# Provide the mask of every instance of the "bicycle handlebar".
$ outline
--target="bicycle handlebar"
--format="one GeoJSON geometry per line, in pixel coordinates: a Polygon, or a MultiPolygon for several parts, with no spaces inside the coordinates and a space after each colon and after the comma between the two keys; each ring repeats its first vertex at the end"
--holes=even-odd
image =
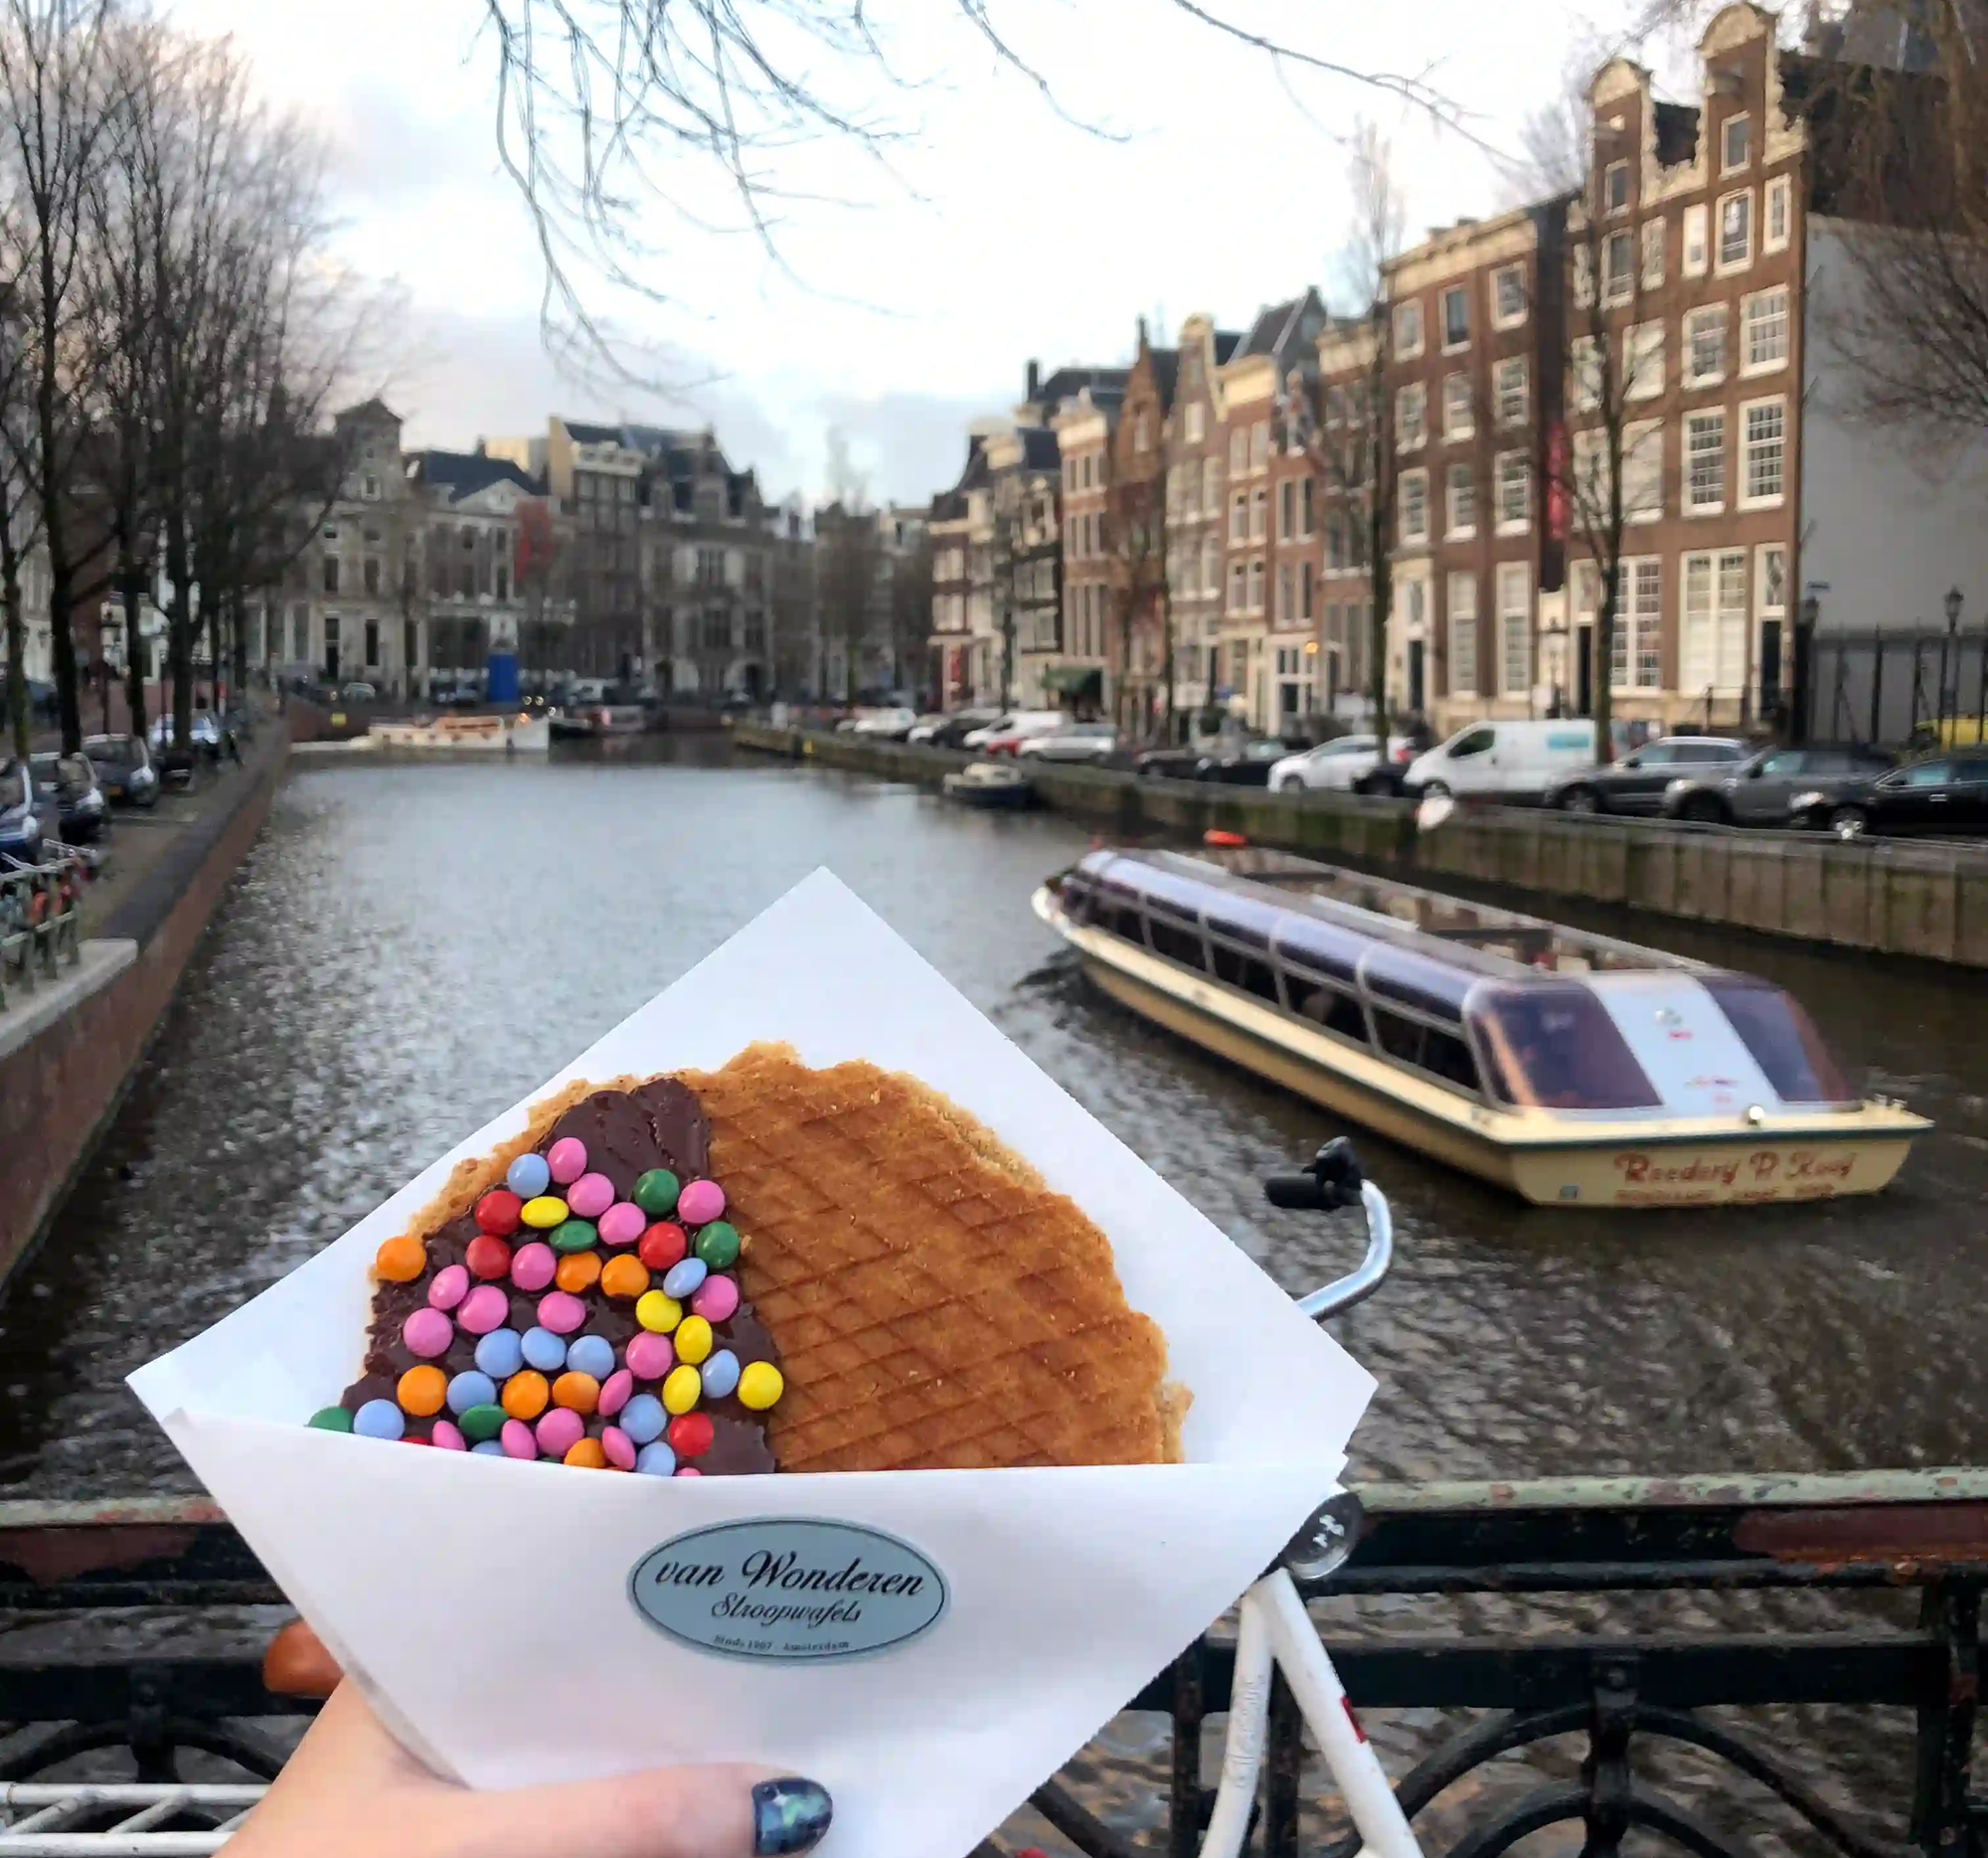
{"type": "Polygon", "coordinates": [[[1345,1312],[1372,1294],[1387,1277],[1393,1263],[1392,1213],[1385,1195],[1363,1176],[1350,1142],[1342,1136],[1324,1145],[1312,1162],[1301,1172],[1273,1175],[1264,1182],[1265,1195],[1272,1204],[1287,1209],[1332,1212],[1359,1203],[1365,1211],[1368,1230],[1368,1249],[1357,1269],[1298,1300],[1299,1311],[1320,1321],[1345,1312]]]}

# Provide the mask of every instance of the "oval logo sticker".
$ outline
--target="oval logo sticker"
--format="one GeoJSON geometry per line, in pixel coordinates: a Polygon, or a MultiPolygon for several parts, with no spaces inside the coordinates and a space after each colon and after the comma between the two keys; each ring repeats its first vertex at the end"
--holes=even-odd
{"type": "Polygon", "coordinates": [[[716,1525],[679,1535],[646,1554],[630,1573],[630,1599],[645,1618],[681,1643],[724,1656],[775,1662],[815,1662],[863,1656],[906,1645],[935,1626],[950,1603],[946,1580],[928,1559],[904,1541],[868,1528],[816,1519],[764,1519],[716,1525]]]}

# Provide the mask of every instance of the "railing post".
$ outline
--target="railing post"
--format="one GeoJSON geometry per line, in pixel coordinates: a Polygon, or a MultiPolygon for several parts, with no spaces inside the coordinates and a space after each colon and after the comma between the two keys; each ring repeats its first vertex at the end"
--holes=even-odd
{"type": "Polygon", "coordinates": [[[1974,1828],[1969,1796],[1972,1742],[1979,1701],[1980,1589],[1978,1583],[1949,1578],[1927,1586],[1920,1605],[1920,1628],[1937,1635],[1945,1654],[1940,1691],[1918,1706],[1916,1779],[1910,1838],[1931,1858],[1974,1858],[1982,1843],[1974,1828]]]}
{"type": "Polygon", "coordinates": [[[1596,1662],[1590,1708],[1589,1747],[1580,1771],[1587,1800],[1584,1814],[1586,1834],[1580,1858],[1613,1858],[1630,1823],[1633,1777],[1629,1762],[1629,1746],[1636,1718],[1636,1668],[1634,1659],[1611,1657],[1596,1662]]]}
{"type": "Polygon", "coordinates": [[[1205,1711],[1203,1662],[1206,1642],[1198,1639],[1174,1661],[1173,1685],[1170,1815],[1168,1846],[1169,1858],[1195,1858],[1202,1838],[1201,1743],[1205,1711]]]}

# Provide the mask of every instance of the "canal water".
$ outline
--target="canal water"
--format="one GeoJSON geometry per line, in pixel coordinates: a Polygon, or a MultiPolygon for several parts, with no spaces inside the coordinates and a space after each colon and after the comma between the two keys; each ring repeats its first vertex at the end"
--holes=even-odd
{"type": "MultiPolygon", "coordinates": [[[[1031,888],[1086,848],[1086,831],[1059,817],[975,815],[907,786],[740,757],[720,743],[661,743],[546,765],[304,765],[291,775],[107,1141],[0,1313],[0,1480],[20,1494],[72,1497],[188,1487],[187,1473],[120,1384],[127,1370],[187,1337],[300,1263],[446,1146],[546,1078],[818,864],[835,870],[1037,1061],[1295,1293],[1349,1267],[1361,1242],[1352,1225],[1270,1210],[1258,1182],[1340,1130],[1329,1116],[1153,1030],[1092,991],[1027,907],[1031,888]]],[[[1899,1467],[1988,1461],[1988,1352],[1980,1347],[1988,1279],[1988,988],[1975,976],[1824,955],[1603,913],[1595,925],[1770,976],[1805,999],[1852,1076],[1930,1114],[1939,1125],[1886,1196],[1811,1208],[1622,1215],[1532,1209],[1373,1137],[1355,1137],[1398,1212],[1399,1266],[1385,1291],[1338,1326],[1382,1388],[1354,1442],[1353,1473],[1365,1479],[1899,1467]]]]}

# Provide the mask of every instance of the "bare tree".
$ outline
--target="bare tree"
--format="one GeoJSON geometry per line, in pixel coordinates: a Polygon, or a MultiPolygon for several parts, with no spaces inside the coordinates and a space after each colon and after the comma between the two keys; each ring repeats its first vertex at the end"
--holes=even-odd
{"type": "Polygon", "coordinates": [[[25,424],[31,411],[25,401],[29,347],[24,339],[22,289],[28,256],[12,202],[0,199],[0,422],[4,422],[7,437],[0,441],[0,609],[4,609],[7,685],[7,740],[14,756],[26,758],[30,748],[31,720],[27,670],[27,629],[24,605],[23,569],[40,531],[40,507],[13,461],[17,447],[26,444],[25,424]]]}

